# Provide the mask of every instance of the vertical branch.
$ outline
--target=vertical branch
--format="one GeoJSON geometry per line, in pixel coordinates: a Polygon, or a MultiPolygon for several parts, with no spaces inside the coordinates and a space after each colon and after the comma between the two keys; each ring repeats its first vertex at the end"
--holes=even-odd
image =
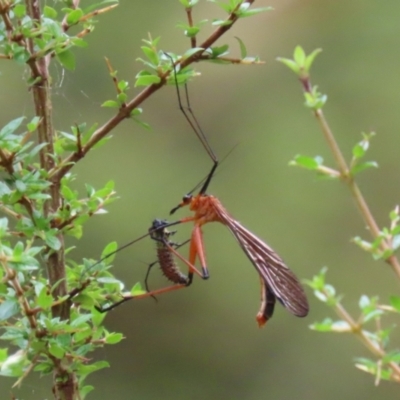
{"type": "MultiPolygon", "coordinates": [[[[52,116],[51,88],[50,83],[48,66],[51,58],[48,56],[35,59],[34,66],[31,64],[31,76],[34,83],[32,87],[32,91],[36,115],[40,118],[41,122],[38,127],[38,142],[48,144],[40,151],[40,159],[41,167],[48,171],[54,167],[54,159],[50,156],[54,154],[54,141],[55,137],[52,116]]],[[[62,280],[53,293],[55,298],[68,294],[65,280],[64,249],[63,236],[60,234],[58,238],[61,244],[61,248],[57,252],[53,252],[49,255],[47,263],[47,269],[49,280],[51,286],[62,280]]],[[[45,203],[45,207],[44,211],[46,216],[55,211],[61,206],[60,191],[60,180],[55,180],[50,188],[51,199],[45,203]]],[[[40,24],[41,15],[39,2],[34,0],[26,0],[27,11],[33,20],[40,24]]],[[[67,302],[53,308],[53,316],[65,319],[69,319],[69,304],[67,302]]],[[[34,51],[32,39],[28,39],[28,49],[32,55],[34,51]]]]}
{"type": "MultiPolygon", "coordinates": [[[[52,118],[52,108],[51,91],[49,71],[48,67],[51,59],[49,55],[48,56],[35,58],[28,63],[31,69],[31,77],[33,84],[31,88],[35,107],[36,116],[40,117],[40,123],[38,127],[38,140],[40,144],[46,143],[46,145],[40,152],[40,162],[41,166],[44,170],[48,171],[54,167],[54,160],[51,155],[54,155],[54,145],[55,135],[52,118]]],[[[61,244],[60,248],[57,252],[49,249],[49,254],[46,267],[50,286],[53,287],[57,281],[56,287],[52,293],[55,299],[67,295],[66,275],[64,253],[64,242],[62,234],[58,234],[58,238],[61,244]]],[[[54,381],[53,389],[56,399],[65,400],[75,400],[77,387],[75,374],[69,371],[67,365],[56,364],[53,377],[54,381]]],[[[44,204],[44,215],[48,216],[54,212],[61,206],[60,187],[60,179],[53,180],[49,191],[51,199],[44,204]]],[[[41,23],[41,15],[40,2],[37,0],[25,0],[27,13],[39,27],[41,23]]],[[[66,301],[53,307],[52,312],[53,317],[58,317],[62,320],[68,320],[70,316],[70,301],[66,301]]],[[[30,37],[27,42],[27,48],[31,55],[34,54],[34,45],[33,41],[30,37]]]]}

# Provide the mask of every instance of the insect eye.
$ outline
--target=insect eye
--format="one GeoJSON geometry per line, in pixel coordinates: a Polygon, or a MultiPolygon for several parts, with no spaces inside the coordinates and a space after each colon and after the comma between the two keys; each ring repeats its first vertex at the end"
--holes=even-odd
{"type": "Polygon", "coordinates": [[[191,194],[187,194],[183,197],[182,202],[185,204],[191,203],[190,202],[193,196],[191,194]]]}

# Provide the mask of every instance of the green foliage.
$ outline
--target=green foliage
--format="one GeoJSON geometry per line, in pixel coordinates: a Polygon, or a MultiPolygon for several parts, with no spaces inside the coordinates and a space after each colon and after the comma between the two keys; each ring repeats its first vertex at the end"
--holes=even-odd
{"type": "MultiPolygon", "coordinates": [[[[346,161],[322,111],[322,107],[328,98],[317,91],[317,86],[312,86],[309,72],[316,56],[321,50],[315,50],[308,57],[299,45],[294,52],[293,59],[279,58],[278,60],[287,66],[298,76],[303,87],[307,108],[312,108],[336,163],[335,168],[323,165],[323,160],[321,156],[312,157],[297,155],[289,164],[314,171],[320,176],[339,179],[347,185],[372,236],[372,242],[356,236],[352,241],[363,250],[371,254],[374,260],[383,260],[392,266],[393,270],[400,280],[400,264],[395,253],[400,246],[399,206],[397,206],[389,213],[390,221],[389,227],[379,228],[356,182],[357,175],[362,171],[378,165],[375,161],[362,161],[369,148],[371,139],[376,133],[362,133],[362,139],[352,149],[350,162],[346,161]]],[[[355,365],[358,369],[374,375],[376,385],[382,380],[390,380],[398,382],[400,378],[400,353],[396,350],[389,349],[393,335],[393,327],[383,328],[383,320],[391,314],[400,312],[400,298],[396,296],[389,296],[389,304],[381,303],[377,296],[362,295],[359,301],[360,315],[356,318],[352,317],[344,307],[341,296],[337,295],[334,287],[326,282],[326,267],[321,272],[305,283],[314,291],[315,297],[332,309],[341,318],[336,321],[326,318],[311,325],[311,329],[321,332],[349,333],[357,336],[375,358],[373,360],[366,358],[355,358],[355,365]]]]}
{"type": "Polygon", "coordinates": [[[53,376],[53,391],[56,398],[83,399],[94,387],[84,385],[85,377],[109,365],[104,361],[93,362],[91,352],[107,344],[116,344],[124,338],[121,333],[108,331],[103,324],[105,314],[97,311],[122,300],[147,295],[146,290],[137,282],[129,292],[124,292],[124,284],[111,273],[113,259],[118,249],[115,241],[106,246],[98,261],[85,259],[78,261],[74,260],[73,248],[65,249],[64,240],[67,235],[79,240],[84,235],[84,225],[91,217],[106,213],[106,206],[117,199],[113,181],[106,182],[100,189],[86,183],[84,196],[73,187],[75,176],[71,169],[85,156],[109,140],[111,130],[128,117],[148,129],[149,125],[139,119],[144,110],[139,106],[149,96],[166,84],[185,84],[198,75],[191,65],[194,61],[253,64],[261,62],[255,57],[248,57],[244,42],[237,37],[241,58],[227,58],[229,46],[214,44],[239,18],[255,15],[269,8],[253,9],[246,1],[232,0],[227,4],[218,3],[228,14],[227,19],[217,24],[228,29],[218,29],[205,41],[210,47],[196,45],[197,37],[208,20],[193,23],[192,10],[199,0],[180,0],[189,17],[187,23],[178,25],[191,43],[181,56],[159,48],[160,37],[143,40],[143,58],[138,59],[145,67],[136,74],[133,90],[141,91],[130,98],[130,83],[120,78],[108,59],[106,63],[116,94],[110,99],[103,101],[102,107],[111,109],[114,114],[110,120],[102,124],[96,123],[90,126],[83,122],[76,123],[66,132],[53,127],[50,66],[54,62],[71,71],[80,66],[75,54],[75,47],[85,48],[88,44],[84,38],[93,31],[96,17],[113,9],[117,2],[108,0],[81,8],[81,3],[68,0],[42,3],[35,0],[11,0],[0,4],[0,58],[23,65],[28,70],[26,82],[33,95],[34,109],[39,115],[18,117],[0,127],[0,169],[2,173],[0,185],[0,338],[3,348],[0,348],[0,376],[17,378],[17,385],[31,372],[53,376]]]}

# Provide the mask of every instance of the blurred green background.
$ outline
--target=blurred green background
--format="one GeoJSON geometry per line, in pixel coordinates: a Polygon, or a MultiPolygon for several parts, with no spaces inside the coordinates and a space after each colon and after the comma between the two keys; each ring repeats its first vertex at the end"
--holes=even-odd
{"type": "MultiPolygon", "coordinates": [[[[398,203],[400,101],[400,4],[398,0],[256,1],[255,6],[273,6],[275,11],[240,21],[218,44],[230,43],[238,55],[236,35],[247,44],[249,55],[259,55],[266,63],[261,66],[222,66],[204,63],[194,66],[202,74],[190,84],[192,105],[215,151],[221,158],[239,143],[221,167],[209,191],[219,197],[230,213],[279,252],[298,277],[309,279],[324,266],[329,266],[328,279],[345,296],[344,303],[356,316],[360,294],[380,295],[382,302],[399,290],[390,267],[374,261],[349,241],[355,236],[370,237],[346,188],[338,182],[318,181],[312,173],[287,166],[295,154],[320,155],[332,166],[332,159],[314,118],[304,106],[300,85],[288,69],[274,60],[278,56],[289,57],[299,43],[308,52],[320,47],[324,50],[313,67],[313,81],[329,97],[325,113],[348,159],[361,131],[377,130],[369,157],[379,162],[380,168],[360,175],[360,185],[380,225],[387,224],[389,211],[398,203]]],[[[266,399],[372,399],[398,396],[398,386],[384,382],[376,389],[372,377],[353,368],[353,357],[370,355],[353,336],[310,332],[308,325],[327,316],[337,318],[308,291],[311,309],[308,319],[296,319],[278,304],[273,319],[260,331],[254,318],[259,306],[258,276],[225,227],[214,223],[204,228],[211,279],[206,282],[196,279],[191,288],[159,297],[157,304],[151,299],[127,303],[106,316],[109,331],[122,331],[127,340],[98,352],[95,358],[110,361],[112,368],[99,372],[88,379],[97,389],[88,399],[266,399]]],[[[167,218],[169,209],[210,170],[210,161],[178,110],[174,88],[168,86],[143,104],[143,119],[153,127],[150,132],[127,120],[114,131],[112,142],[87,156],[73,171],[78,174],[77,187],[83,194],[85,182],[98,187],[114,179],[120,200],[112,204],[107,215],[92,218],[85,227],[85,235],[71,255],[77,262],[84,257],[97,259],[104,246],[115,239],[120,245],[145,233],[154,217],[167,218]]],[[[121,1],[119,8],[99,18],[101,22],[88,38],[89,49],[77,49],[77,71],[54,70],[54,112],[56,129],[67,130],[75,123],[106,122],[113,110],[99,108],[101,103],[115,94],[102,57],[109,57],[120,78],[133,82],[141,65],[136,62],[142,38],[161,36],[160,48],[182,54],[189,44],[175,25],[186,17],[178,0],[121,1]]],[[[31,97],[23,83],[27,70],[2,62],[0,109],[1,125],[23,113],[32,117],[31,97]]],[[[143,281],[146,264],[154,260],[154,244],[147,239],[117,255],[113,272],[130,286],[138,280],[143,281]]],[[[17,395],[24,399],[46,399],[52,397],[46,380],[29,379],[17,395]]],[[[221,9],[204,0],[194,11],[195,19],[223,17],[221,9]]],[[[165,285],[165,279],[155,270],[150,281],[153,288],[165,285]]],[[[178,241],[188,238],[191,226],[179,227],[178,241]]],[[[3,382],[1,393],[8,396],[8,382],[3,382]]],[[[177,217],[188,215],[188,210],[182,209],[177,217]]]]}

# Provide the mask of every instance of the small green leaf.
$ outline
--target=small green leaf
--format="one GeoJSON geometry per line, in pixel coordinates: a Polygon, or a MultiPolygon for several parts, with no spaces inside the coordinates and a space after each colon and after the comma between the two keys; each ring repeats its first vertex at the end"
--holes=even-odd
{"type": "Polygon", "coordinates": [[[46,244],[52,249],[56,251],[57,251],[61,248],[61,244],[60,240],[56,237],[54,232],[52,231],[49,231],[45,232],[45,237],[44,239],[46,244]]]}
{"type": "Polygon", "coordinates": [[[50,308],[53,302],[53,297],[48,293],[48,289],[45,285],[40,292],[39,297],[38,295],[37,302],[38,306],[45,310],[50,308]]]}
{"type": "Polygon", "coordinates": [[[117,95],[117,99],[119,103],[120,104],[124,104],[126,102],[127,98],[127,94],[125,93],[120,93],[117,95]]]}
{"type": "MultiPolygon", "coordinates": [[[[240,18],[252,16],[260,13],[273,10],[273,8],[271,7],[260,7],[258,8],[254,8],[242,11],[240,10],[236,13],[240,18]]],[[[245,2],[241,4],[244,5],[246,5],[250,3],[245,2]]]]}
{"type": "Polygon", "coordinates": [[[68,25],[73,25],[79,22],[79,21],[84,15],[83,11],[80,9],[79,8],[72,10],[67,16],[67,21],[68,25]]]}
{"type": "Polygon", "coordinates": [[[241,59],[245,59],[247,56],[247,51],[246,47],[244,43],[240,38],[235,36],[235,38],[238,42],[240,47],[241,59]]]}
{"type": "Polygon", "coordinates": [[[25,118],[26,117],[20,117],[11,121],[0,130],[0,137],[1,139],[5,138],[9,135],[15,132],[19,127],[25,118]]]}
{"type": "Polygon", "coordinates": [[[360,142],[355,145],[352,150],[353,156],[357,159],[362,158],[365,154],[365,152],[368,146],[366,146],[365,142],[360,142]]]}
{"type": "Polygon", "coordinates": [[[279,62],[283,63],[285,65],[289,68],[297,75],[300,73],[300,69],[296,63],[296,62],[290,59],[278,57],[276,60],[279,62]]]}
{"type": "MultiPolygon", "coordinates": [[[[29,132],[32,132],[36,130],[40,122],[40,117],[35,116],[27,125],[27,128],[29,132]]],[[[46,145],[46,143],[42,143],[42,145],[46,145]]]]}
{"type": "Polygon", "coordinates": [[[0,321],[3,321],[8,319],[13,316],[19,312],[19,305],[17,301],[11,300],[6,300],[0,304],[0,321]]]}
{"type": "Polygon", "coordinates": [[[77,371],[80,376],[80,380],[92,373],[104,368],[109,367],[109,363],[105,361],[99,361],[88,365],[83,363],[80,363],[77,367],[77,371]]]}
{"type": "Polygon", "coordinates": [[[115,108],[119,108],[120,106],[120,104],[116,101],[112,100],[108,100],[104,102],[101,106],[102,107],[115,108]]]}
{"type": "Polygon", "coordinates": [[[65,350],[57,344],[56,343],[52,343],[51,345],[50,343],[49,350],[48,348],[50,354],[59,359],[61,359],[63,358],[65,354],[65,350]]]}
{"type": "Polygon", "coordinates": [[[21,349],[15,353],[11,355],[1,364],[0,371],[0,375],[5,376],[14,377],[18,377],[23,376],[24,370],[29,363],[27,360],[26,355],[21,349]]]}
{"type": "Polygon", "coordinates": [[[315,158],[300,155],[296,155],[298,156],[295,156],[294,160],[289,163],[289,165],[293,165],[302,167],[308,169],[312,170],[316,170],[323,162],[323,158],[319,156],[313,157],[315,158]]]}
{"type": "Polygon", "coordinates": [[[24,17],[25,17],[26,13],[26,6],[23,4],[17,4],[13,7],[13,11],[16,17],[20,19],[24,17]]]}
{"type": "Polygon", "coordinates": [[[105,259],[104,261],[107,265],[111,263],[114,259],[115,257],[115,253],[118,247],[116,242],[115,241],[110,243],[104,248],[101,255],[101,259],[105,259]]]}
{"type": "Polygon", "coordinates": [[[331,331],[343,333],[344,332],[351,332],[352,330],[352,329],[348,322],[342,320],[340,321],[335,321],[331,326],[331,331]]]}
{"type": "Polygon", "coordinates": [[[138,296],[147,293],[146,290],[142,289],[140,282],[137,282],[133,287],[130,292],[133,296],[138,296]]]}
{"type": "Polygon", "coordinates": [[[146,46],[142,46],[141,48],[143,52],[152,64],[152,65],[156,66],[159,65],[159,58],[157,53],[155,49],[146,46]]]}
{"type": "Polygon", "coordinates": [[[57,11],[53,8],[46,5],[43,9],[43,13],[46,18],[55,19],[57,18],[57,11]]]}
{"type": "Polygon", "coordinates": [[[126,81],[122,80],[118,82],[118,88],[122,91],[124,91],[129,88],[129,83],[126,81]]]}
{"type": "Polygon", "coordinates": [[[359,164],[358,164],[351,169],[351,173],[354,175],[359,173],[364,170],[371,168],[378,168],[378,163],[374,161],[369,161],[359,164]]]}
{"type": "Polygon", "coordinates": [[[302,47],[300,46],[296,46],[293,56],[294,60],[296,63],[300,68],[304,67],[306,58],[306,55],[302,47]]]}
{"type": "Polygon", "coordinates": [[[72,51],[71,51],[67,49],[60,52],[56,54],[57,58],[62,66],[69,70],[74,70],[76,65],[75,57],[72,51]]]}
{"type": "Polygon", "coordinates": [[[230,20],[224,20],[218,19],[214,19],[212,23],[213,26],[228,26],[232,24],[232,21],[230,20]]]}
{"type": "Polygon", "coordinates": [[[322,49],[318,48],[319,49],[315,49],[311,54],[307,56],[305,61],[304,68],[306,72],[309,72],[314,61],[314,60],[318,54],[322,52],[322,49]]]}
{"type": "Polygon", "coordinates": [[[204,51],[204,49],[199,47],[195,47],[188,50],[183,54],[182,59],[185,60],[189,58],[198,53],[200,54],[200,53],[204,51]]]}
{"type": "Polygon", "coordinates": [[[321,322],[315,322],[314,324],[310,325],[310,329],[321,332],[329,332],[332,330],[332,326],[333,322],[330,318],[328,318],[321,322]]]}
{"type": "Polygon", "coordinates": [[[161,82],[161,78],[159,76],[155,75],[144,75],[146,76],[141,76],[137,78],[135,83],[135,87],[142,86],[148,86],[153,84],[157,84],[161,82]]]}
{"type": "Polygon", "coordinates": [[[400,296],[395,296],[393,295],[389,297],[389,300],[392,307],[398,312],[400,312],[400,296]]]}
{"type": "Polygon", "coordinates": [[[116,344],[118,343],[124,338],[122,334],[120,333],[111,333],[107,335],[106,334],[105,341],[108,344],[116,344]]]}

